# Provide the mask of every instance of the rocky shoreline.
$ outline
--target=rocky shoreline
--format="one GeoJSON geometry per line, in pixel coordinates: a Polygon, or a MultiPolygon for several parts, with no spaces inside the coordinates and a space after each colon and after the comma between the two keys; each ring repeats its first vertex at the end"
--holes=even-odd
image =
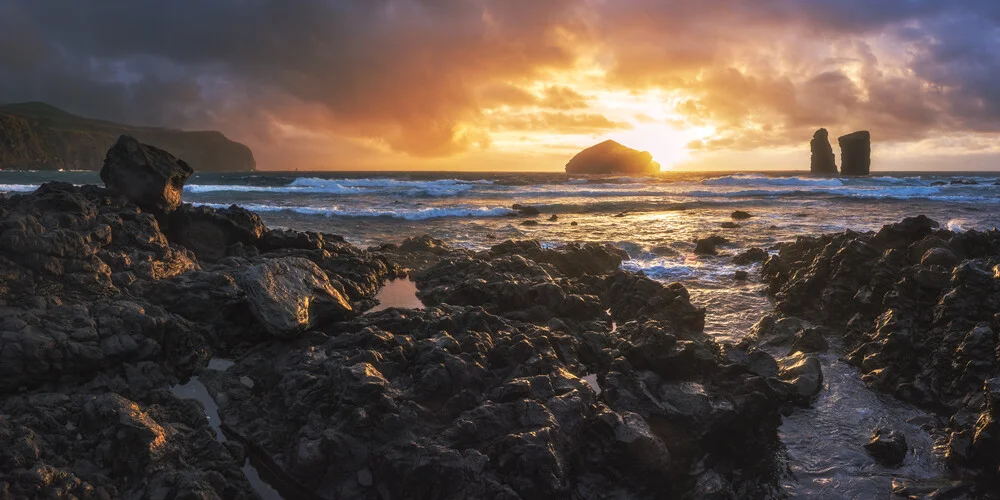
{"type": "Polygon", "coordinates": [[[962,494],[980,495],[997,470],[997,353],[993,266],[1000,262],[1000,232],[947,234],[924,219],[908,220],[874,234],[843,233],[786,243],[763,265],[763,276],[776,296],[780,318],[765,318],[739,346],[721,345],[704,333],[705,311],[692,304],[685,288],[619,269],[627,254],[611,245],[573,244],[548,249],[533,241],[506,242],[476,253],[426,237],[361,250],[334,235],[267,228],[258,216],[241,208],[213,209],[180,203],[186,164],[163,152],[124,138],[108,153],[106,188],[49,182],[32,193],[0,198],[0,498],[257,498],[244,466],[253,464],[285,498],[762,498],[782,496],[776,484],[785,471],[777,430],[783,416],[808,403],[824,384],[815,354],[839,330],[856,351],[851,356],[872,386],[952,417],[949,457],[965,471],[962,494]],[[426,308],[370,311],[385,281],[408,276],[426,308]],[[177,386],[194,380],[205,387],[218,408],[219,422],[209,422],[201,404],[177,395],[177,386]],[[788,341],[789,356],[771,357],[761,344],[788,341]]]}

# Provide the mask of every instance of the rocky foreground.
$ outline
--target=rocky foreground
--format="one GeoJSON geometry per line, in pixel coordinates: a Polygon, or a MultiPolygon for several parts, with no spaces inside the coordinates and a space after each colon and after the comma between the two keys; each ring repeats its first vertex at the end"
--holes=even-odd
{"type": "MultiPolygon", "coordinates": [[[[0,498],[256,499],[260,485],[248,480],[247,463],[287,499],[533,498],[766,498],[780,495],[776,483],[785,472],[777,431],[782,415],[808,404],[824,385],[817,352],[828,349],[831,336],[840,335],[869,384],[950,418],[949,458],[970,481],[949,489],[900,484],[897,494],[988,495],[1000,464],[997,431],[1000,232],[951,234],[925,218],[909,219],[873,234],[843,233],[785,243],[762,267],[781,317],[765,317],[738,346],[721,346],[703,332],[705,311],[691,304],[686,288],[619,269],[627,254],[609,245],[586,244],[547,249],[532,241],[507,241],[478,254],[426,237],[361,250],[335,235],[268,229],[255,214],[235,206],[220,210],[182,204],[181,190],[192,169],[167,153],[123,136],[107,155],[102,177],[108,187],[47,183],[32,193],[0,198],[0,498]],[[370,311],[386,280],[409,275],[426,308],[370,311]],[[196,382],[212,396],[222,422],[209,422],[200,402],[180,397],[177,385],[196,382]],[[788,345],[788,356],[776,359],[766,352],[773,345],[788,345]]],[[[884,464],[905,459],[906,441],[891,429],[876,429],[868,450],[884,464]]],[[[738,257],[749,262],[767,259],[767,252],[757,248],[738,257]]]]}
{"type": "MultiPolygon", "coordinates": [[[[766,318],[755,328],[757,335],[774,340],[775,324],[800,317],[826,326],[824,335],[837,335],[848,349],[848,360],[858,367],[867,385],[939,414],[947,424],[941,444],[949,463],[962,476],[979,481],[978,486],[962,485],[961,494],[994,498],[1000,493],[1000,325],[1000,230],[956,232],[940,229],[938,223],[922,216],[886,226],[874,233],[847,232],[816,237],[800,237],[796,241],[779,245],[779,253],[765,262],[762,275],[776,297],[779,314],[788,317],[777,321],[766,318]]],[[[917,495],[920,489],[897,483],[896,494],[917,495]]],[[[882,432],[875,432],[871,449],[882,450],[882,432]]],[[[951,498],[960,492],[955,490],[938,496],[951,498]]]]}
{"type": "Polygon", "coordinates": [[[781,470],[777,430],[782,412],[807,400],[817,381],[760,353],[723,355],[719,345],[703,333],[704,311],[692,305],[683,286],[662,284],[618,268],[625,254],[612,246],[587,244],[545,250],[535,242],[506,242],[482,253],[455,250],[429,237],[363,251],[333,235],[268,229],[255,214],[237,207],[219,210],[182,204],[179,193],[191,169],[171,155],[124,137],[108,153],[102,176],[109,188],[48,183],[32,193],[0,199],[0,498],[255,498],[256,493],[241,468],[249,461],[287,498],[751,498],[771,495],[781,470]],[[426,309],[388,309],[365,315],[383,282],[409,270],[419,287],[426,309]],[[179,398],[170,388],[194,378],[207,387],[218,406],[226,439],[218,439],[198,401],[179,398]],[[211,359],[235,362],[222,371],[207,369],[211,359]]]}

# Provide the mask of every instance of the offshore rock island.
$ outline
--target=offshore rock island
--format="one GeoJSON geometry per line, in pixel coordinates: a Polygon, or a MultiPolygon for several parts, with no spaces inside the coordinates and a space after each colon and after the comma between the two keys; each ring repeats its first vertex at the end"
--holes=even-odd
{"type": "MultiPolygon", "coordinates": [[[[847,176],[866,176],[870,174],[871,160],[871,136],[869,131],[857,131],[838,138],[838,143],[841,150],[841,162],[840,175],[847,176]]],[[[838,174],[835,157],[829,139],[829,133],[824,127],[816,131],[810,143],[811,160],[810,165],[810,174],[820,176],[834,176],[838,174]]]]}
{"type": "MultiPolygon", "coordinates": [[[[1000,232],[945,230],[926,217],[910,218],[872,233],[821,234],[739,254],[734,260],[764,263],[753,272],[775,300],[776,315],[763,317],[739,343],[720,343],[706,333],[706,310],[693,304],[688,288],[622,269],[630,254],[610,244],[571,243],[551,248],[533,240],[504,241],[476,253],[427,236],[362,249],[333,234],[268,228],[257,214],[237,206],[214,208],[183,203],[183,186],[193,170],[184,160],[130,137],[120,137],[104,158],[103,187],[50,182],[28,193],[0,197],[0,498],[254,498],[260,491],[255,471],[285,498],[574,498],[779,498],[778,481],[788,472],[778,431],[783,419],[809,408],[825,387],[820,355],[842,349],[869,386],[931,410],[942,420],[926,424],[946,438],[953,480],[944,484],[898,481],[893,491],[905,496],[944,494],[973,499],[996,491],[1000,444],[997,317],[1000,232]],[[424,307],[376,309],[378,292],[400,278],[412,282],[424,307]],[[207,393],[201,403],[181,396],[177,388],[194,386],[207,393]]],[[[888,464],[906,456],[906,442],[890,429],[875,429],[867,452],[888,464]]],[[[746,222],[752,214],[736,211],[732,219],[746,222]]],[[[728,241],[716,236],[712,250],[728,241]]]]}
{"type": "Polygon", "coordinates": [[[127,125],[77,116],[41,102],[0,105],[0,170],[96,170],[101,166],[106,151],[122,133],[133,136],[144,142],[170,151],[184,158],[198,171],[253,171],[256,167],[254,156],[248,147],[225,137],[220,131],[185,131],[163,128],[127,125]]]}
{"type": "Polygon", "coordinates": [[[607,140],[592,147],[585,149],[573,157],[566,165],[566,174],[605,175],[621,174],[628,175],[654,175],[660,171],[660,164],[654,161],[652,156],[649,152],[632,149],[612,140],[607,140]]]}

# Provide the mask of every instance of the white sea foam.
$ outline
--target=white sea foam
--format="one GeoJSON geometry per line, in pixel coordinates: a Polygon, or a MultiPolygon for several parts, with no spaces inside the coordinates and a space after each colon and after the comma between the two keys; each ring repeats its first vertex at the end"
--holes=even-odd
{"type": "MultiPolygon", "coordinates": [[[[509,208],[497,207],[457,207],[410,209],[385,209],[371,208],[345,209],[338,207],[285,206],[254,204],[243,204],[242,207],[254,212],[279,212],[286,211],[306,215],[319,215],[331,217],[382,217],[402,219],[414,221],[454,217],[497,217],[506,216],[512,212],[509,208]]],[[[202,205],[216,208],[228,208],[227,204],[206,203],[202,205]]]]}
{"type": "Polygon", "coordinates": [[[40,185],[20,184],[0,184],[0,192],[30,192],[36,190],[40,185]]]}
{"type": "Polygon", "coordinates": [[[700,182],[705,185],[722,186],[843,186],[844,182],[840,179],[826,178],[779,177],[773,177],[757,174],[738,174],[707,179],[700,182]]]}
{"type": "Polygon", "coordinates": [[[184,190],[193,193],[226,192],[259,192],[282,193],[316,193],[342,195],[375,194],[394,194],[411,197],[429,196],[434,197],[454,196],[474,189],[478,186],[491,186],[494,181],[484,180],[471,180],[447,179],[423,181],[403,180],[383,178],[336,179],[313,178],[297,178],[287,185],[275,186],[224,185],[216,184],[188,184],[184,190]]]}

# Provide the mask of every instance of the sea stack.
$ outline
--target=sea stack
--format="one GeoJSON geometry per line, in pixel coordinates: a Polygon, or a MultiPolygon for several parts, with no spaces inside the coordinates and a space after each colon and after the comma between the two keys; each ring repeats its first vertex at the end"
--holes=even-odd
{"type": "Polygon", "coordinates": [[[856,176],[866,176],[870,174],[871,156],[871,140],[869,131],[859,131],[840,137],[838,140],[841,150],[841,175],[856,176]]]}
{"type": "Polygon", "coordinates": [[[810,172],[814,175],[835,175],[838,173],[835,161],[835,156],[829,141],[829,136],[828,132],[824,127],[816,131],[810,144],[811,148],[811,159],[810,172]]]}
{"type": "Polygon", "coordinates": [[[608,140],[583,150],[572,158],[566,165],[566,173],[571,174],[599,174],[653,175],[660,171],[660,164],[655,162],[649,152],[636,150],[625,146],[612,140],[608,140]]]}

